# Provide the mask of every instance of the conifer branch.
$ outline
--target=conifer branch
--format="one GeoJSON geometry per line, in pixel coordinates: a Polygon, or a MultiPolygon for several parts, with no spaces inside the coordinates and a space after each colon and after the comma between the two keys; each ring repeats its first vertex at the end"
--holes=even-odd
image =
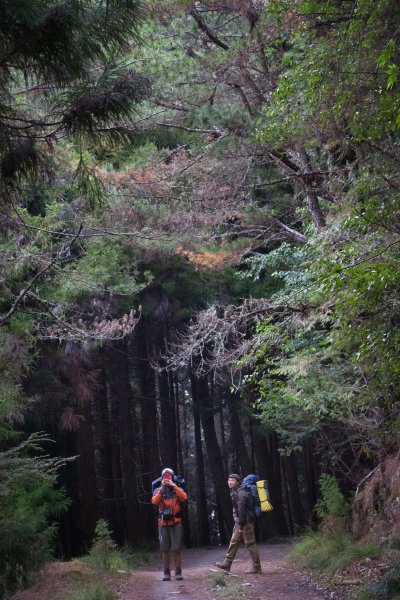
{"type": "Polygon", "coordinates": [[[70,249],[72,245],[76,240],[79,236],[83,228],[83,225],[81,225],[78,231],[72,240],[68,242],[67,247],[63,245],[62,253],[62,257],[60,253],[57,253],[56,257],[45,267],[35,275],[27,286],[22,290],[20,292],[16,298],[8,312],[1,316],[0,317],[0,326],[4,324],[14,313],[19,305],[33,286],[37,280],[41,278],[60,258],[64,258],[68,247],[70,249]]]}

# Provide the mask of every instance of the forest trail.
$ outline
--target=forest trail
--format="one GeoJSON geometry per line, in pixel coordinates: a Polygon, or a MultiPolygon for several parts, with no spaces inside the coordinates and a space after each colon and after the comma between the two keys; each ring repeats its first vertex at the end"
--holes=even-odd
{"type": "Polygon", "coordinates": [[[16,593],[10,600],[67,600],[78,587],[82,589],[88,585],[105,584],[108,589],[112,590],[118,600],[219,600],[217,598],[249,600],[344,600],[340,592],[326,589],[309,578],[306,574],[298,572],[287,564],[285,557],[290,548],[290,543],[284,541],[277,543],[259,544],[260,555],[263,573],[259,575],[247,575],[243,572],[249,564],[249,555],[244,547],[240,548],[229,576],[215,567],[214,563],[224,557],[226,547],[207,547],[183,550],[183,581],[162,582],[161,560],[154,560],[141,567],[130,575],[110,572],[98,576],[90,569],[77,561],[48,563],[44,569],[41,578],[31,587],[16,593]],[[216,588],[209,579],[210,573],[220,574],[231,584],[230,588],[216,588]]]}
{"type": "MultiPolygon", "coordinates": [[[[290,547],[289,543],[259,544],[260,555],[263,571],[262,575],[247,575],[243,572],[249,564],[247,551],[244,547],[240,548],[230,575],[237,590],[236,598],[243,597],[247,600],[320,600],[328,598],[338,599],[342,597],[336,592],[325,590],[288,566],[284,558],[290,547]]],[[[161,564],[151,564],[137,571],[121,585],[118,591],[118,600],[214,600],[218,598],[218,590],[211,585],[208,577],[211,572],[222,573],[213,564],[223,558],[225,549],[212,547],[183,550],[183,581],[162,582],[161,564]]]]}

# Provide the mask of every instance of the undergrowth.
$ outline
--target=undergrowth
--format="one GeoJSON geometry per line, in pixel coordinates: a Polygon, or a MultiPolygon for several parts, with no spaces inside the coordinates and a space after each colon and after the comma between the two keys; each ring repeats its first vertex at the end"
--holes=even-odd
{"type": "Polygon", "coordinates": [[[297,541],[288,555],[289,561],[302,568],[319,573],[331,573],[344,568],[355,561],[367,557],[374,558],[381,556],[381,550],[379,546],[369,543],[357,543],[351,540],[350,536],[344,533],[340,533],[336,535],[330,535],[320,532],[309,531],[303,535],[301,539],[297,541]]]}
{"type": "Polygon", "coordinates": [[[130,571],[140,566],[148,561],[153,553],[153,548],[144,546],[138,549],[126,546],[119,549],[112,539],[107,523],[101,519],[97,524],[95,531],[96,536],[93,542],[92,547],[87,555],[79,558],[79,561],[85,564],[96,571],[130,571]]]}
{"type": "Polygon", "coordinates": [[[148,562],[151,555],[152,551],[146,548],[135,549],[128,546],[120,548],[113,548],[104,553],[104,549],[94,545],[87,555],[79,558],[79,561],[97,571],[119,571],[128,572],[148,562]]]}
{"type": "Polygon", "coordinates": [[[101,586],[95,586],[91,587],[88,587],[82,590],[75,592],[68,596],[68,600],[116,600],[115,594],[109,590],[101,586]]]}
{"type": "Polygon", "coordinates": [[[391,568],[376,581],[366,586],[359,596],[359,600],[400,600],[400,563],[391,568]]]}
{"type": "Polygon", "coordinates": [[[230,599],[232,600],[237,598],[244,597],[245,593],[242,585],[236,579],[231,577],[226,573],[215,573],[213,572],[208,575],[208,579],[210,584],[213,589],[215,596],[219,598],[230,599]]]}

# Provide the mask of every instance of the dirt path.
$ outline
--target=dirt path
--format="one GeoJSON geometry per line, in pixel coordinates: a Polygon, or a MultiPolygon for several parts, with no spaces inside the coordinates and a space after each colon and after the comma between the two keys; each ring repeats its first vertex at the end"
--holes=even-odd
{"type": "MultiPolygon", "coordinates": [[[[297,573],[286,564],[284,558],[289,548],[289,544],[285,543],[277,544],[263,544],[259,546],[261,560],[263,571],[262,575],[245,575],[244,570],[249,565],[247,552],[244,547],[240,549],[232,567],[230,579],[234,579],[239,594],[245,596],[247,600],[321,600],[329,598],[334,598],[339,600],[340,596],[335,592],[328,591],[307,580],[307,578],[297,573]]],[[[163,582],[161,566],[157,565],[147,566],[134,574],[119,587],[118,594],[118,600],[214,600],[218,597],[215,590],[210,584],[208,577],[211,572],[221,573],[214,565],[215,561],[222,559],[224,555],[224,549],[218,548],[200,548],[183,551],[183,569],[184,581],[163,582]]]]}
{"type": "Polygon", "coordinates": [[[44,568],[41,578],[31,588],[22,590],[13,596],[11,600],[67,600],[77,589],[100,584],[115,592],[119,600],[219,600],[218,590],[210,580],[210,573],[227,578],[229,583],[234,589],[221,588],[221,597],[230,598],[234,597],[241,600],[324,600],[329,599],[342,600],[343,596],[336,591],[326,590],[287,565],[285,557],[290,547],[289,542],[259,545],[260,555],[263,573],[259,575],[247,575],[243,572],[249,564],[249,555],[244,547],[240,548],[229,576],[215,567],[214,563],[223,558],[226,548],[206,548],[183,550],[183,581],[162,582],[161,560],[147,564],[131,575],[121,572],[106,572],[97,574],[77,561],[65,563],[50,563],[44,568]],[[223,591],[231,591],[232,595],[222,595],[223,591]]]}

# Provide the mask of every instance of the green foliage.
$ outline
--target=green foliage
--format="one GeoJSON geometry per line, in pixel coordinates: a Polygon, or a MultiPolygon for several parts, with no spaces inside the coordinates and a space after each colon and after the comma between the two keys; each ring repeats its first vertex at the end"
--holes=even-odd
{"type": "Polygon", "coordinates": [[[85,253],[77,260],[67,265],[59,274],[57,288],[49,289],[48,297],[55,301],[70,301],[93,297],[97,295],[101,297],[109,294],[134,296],[148,284],[149,278],[147,272],[142,279],[139,273],[135,251],[118,243],[110,242],[106,244],[102,241],[94,241],[85,245],[85,253]]]}
{"type": "Polygon", "coordinates": [[[67,597],[67,600],[115,600],[116,596],[113,592],[106,588],[102,586],[91,586],[79,591],[71,594],[67,597]]]}
{"type": "Polygon", "coordinates": [[[114,542],[107,523],[104,519],[100,519],[97,523],[95,530],[95,536],[92,547],[87,555],[78,559],[97,571],[130,571],[134,568],[136,568],[143,564],[148,560],[152,550],[145,547],[138,549],[134,549],[127,546],[119,549],[114,542]]]}
{"type": "Polygon", "coordinates": [[[344,568],[353,562],[362,558],[367,557],[373,558],[381,556],[381,550],[377,545],[370,544],[354,543],[347,534],[340,534],[333,536],[327,535],[320,532],[309,531],[300,538],[294,545],[288,556],[289,560],[299,567],[320,573],[332,573],[337,570],[344,568]]]}
{"type": "Polygon", "coordinates": [[[245,597],[244,589],[242,585],[231,578],[225,573],[210,573],[208,576],[208,580],[212,588],[214,594],[219,598],[224,598],[233,600],[236,598],[245,597]]]}
{"type": "Polygon", "coordinates": [[[367,373],[373,376],[371,383],[374,387],[383,404],[389,402],[393,389],[398,389],[400,384],[400,375],[398,359],[400,348],[399,328],[392,326],[399,318],[397,298],[400,288],[400,282],[397,264],[399,257],[399,245],[397,235],[389,229],[389,222],[395,220],[399,209],[397,196],[384,203],[370,193],[376,191],[372,178],[366,191],[371,195],[368,202],[356,207],[354,211],[342,224],[341,236],[345,239],[339,251],[335,253],[335,261],[327,263],[324,272],[326,277],[325,290],[336,297],[337,330],[332,337],[337,348],[352,353],[354,362],[363,366],[367,373]],[[372,228],[368,223],[372,217],[376,225],[372,228]]]}
{"type": "Polygon", "coordinates": [[[349,359],[333,351],[328,340],[331,318],[323,308],[311,308],[304,314],[288,313],[276,321],[269,320],[260,324],[257,329],[258,338],[256,347],[253,354],[243,358],[243,364],[249,364],[252,368],[252,373],[243,379],[243,393],[250,394],[255,400],[255,405],[262,421],[278,433],[281,441],[282,449],[289,452],[294,449],[300,449],[304,440],[315,434],[329,421],[345,421],[363,400],[359,393],[362,384],[356,370],[349,359]]]}
{"type": "MultiPolygon", "coordinates": [[[[397,130],[400,104],[397,77],[397,68],[398,52],[396,48],[398,41],[398,3],[388,0],[377,3],[370,0],[357,4],[353,12],[350,0],[341,4],[340,10],[329,0],[318,2],[307,1],[286,3],[286,10],[292,10],[294,26],[280,61],[280,78],[271,102],[265,107],[263,128],[259,128],[259,137],[279,148],[290,140],[306,138],[309,144],[318,129],[329,131],[332,124],[338,124],[345,118],[347,131],[354,139],[379,139],[382,133],[397,130]],[[384,21],[386,25],[383,29],[377,26],[384,21]]],[[[272,53],[276,53],[276,43],[273,39],[268,49],[272,53]]]]}
{"type": "Polygon", "coordinates": [[[359,600],[398,600],[400,597],[400,566],[397,564],[387,570],[378,580],[368,584],[359,596],[359,600]]]}
{"type": "Polygon", "coordinates": [[[309,298],[313,277],[312,273],[309,267],[315,249],[310,245],[298,246],[294,246],[284,242],[278,248],[267,253],[245,258],[242,262],[248,269],[238,272],[238,277],[259,280],[271,279],[273,287],[270,291],[270,295],[276,302],[292,300],[300,301],[309,298]]]}
{"type": "Polygon", "coordinates": [[[106,570],[111,569],[112,556],[116,551],[116,545],[112,540],[110,531],[107,523],[104,519],[100,519],[96,525],[95,532],[95,536],[92,547],[87,557],[85,557],[85,562],[90,566],[98,570],[106,570]]]}
{"type": "MultiPolygon", "coordinates": [[[[10,334],[5,329],[0,329],[0,444],[12,436],[13,423],[20,417],[24,405],[27,401],[22,390],[22,382],[23,378],[30,368],[32,364],[34,356],[27,343],[20,337],[10,334]]],[[[20,327],[28,322],[22,319],[19,323],[16,318],[12,320],[13,330],[21,328],[20,327]]]]}
{"type": "MultiPolygon", "coordinates": [[[[5,202],[9,201],[9,194],[16,182],[46,180],[56,167],[55,151],[49,151],[46,140],[57,132],[55,139],[72,136],[81,145],[84,137],[124,137],[124,132],[119,126],[120,121],[135,114],[137,105],[149,92],[149,80],[126,66],[120,58],[132,38],[138,37],[138,24],[143,14],[141,3],[136,0],[122,1],[116,0],[95,2],[87,0],[77,3],[72,0],[56,5],[49,0],[19,1],[15,7],[3,2],[2,9],[4,18],[0,24],[1,60],[3,66],[0,83],[4,91],[0,114],[0,121],[5,135],[0,154],[2,181],[0,191],[5,202]],[[18,126],[21,122],[29,123],[27,136],[18,126]],[[44,90],[42,95],[35,94],[36,90],[44,90]]],[[[96,195],[95,180],[85,176],[80,183],[83,193],[96,195]]],[[[45,214],[45,208],[36,204],[32,214],[45,214]]]]}
{"type": "Polygon", "coordinates": [[[343,517],[347,515],[349,507],[339,487],[338,480],[333,476],[325,473],[320,476],[318,481],[320,489],[321,497],[317,502],[314,509],[318,517],[322,519],[327,516],[332,516],[343,517]]]}
{"type": "Polygon", "coordinates": [[[45,560],[51,557],[57,528],[52,519],[67,508],[69,503],[63,490],[57,489],[57,469],[67,461],[56,459],[52,459],[40,453],[42,444],[50,442],[46,436],[33,435],[26,441],[10,450],[0,453],[0,595],[27,583],[32,575],[38,571],[45,560]]]}

